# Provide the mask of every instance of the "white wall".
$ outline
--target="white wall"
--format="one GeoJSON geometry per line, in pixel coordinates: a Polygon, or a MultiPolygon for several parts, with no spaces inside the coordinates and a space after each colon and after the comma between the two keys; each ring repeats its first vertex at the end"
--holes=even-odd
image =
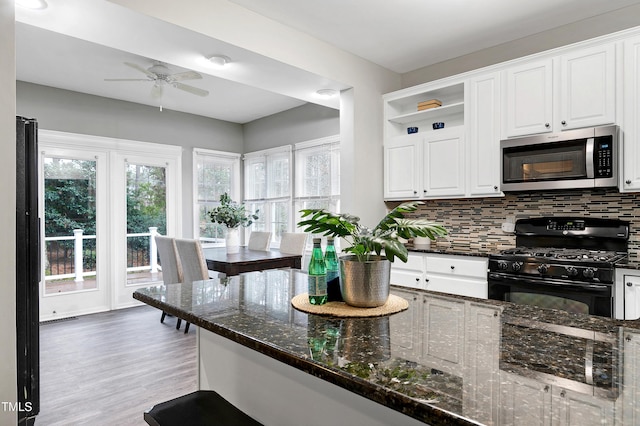
{"type": "MultiPolygon", "coordinates": [[[[16,390],[17,376],[16,359],[15,286],[16,282],[15,271],[15,196],[16,192],[15,179],[16,170],[15,131],[15,42],[14,30],[15,13],[13,0],[0,0],[0,65],[0,144],[2,152],[0,159],[0,197],[4,206],[0,210],[0,221],[5,229],[0,240],[0,285],[0,347],[0,401],[16,403],[17,399],[16,390]]],[[[15,412],[5,411],[0,406],[0,425],[15,425],[17,417],[15,412]]]]}
{"type": "Polygon", "coordinates": [[[402,87],[409,87],[453,75],[518,58],[600,36],[640,25],[640,4],[637,4],[577,22],[476,52],[406,73],[402,75],[402,87]]]}
{"type": "Polygon", "coordinates": [[[53,130],[81,134],[182,146],[184,150],[182,158],[183,181],[182,186],[182,236],[187,237],[193,236],[192,191],[192,148],[197,147],[239,153],[243,152],[243,132],[242,125],[164,109],[161,113],[158,108],[23,82],[17,82],[17,114],[38,119],[40,129],[53,130]]]}
{"type": "Polygon", "coordinates": [[[244,134],[244,152],[252,152],[305,141],[336,135],[340,133],[340,119],[338,110],[309,103],[292,109],[247,123],[243,126],[244,134]]]}

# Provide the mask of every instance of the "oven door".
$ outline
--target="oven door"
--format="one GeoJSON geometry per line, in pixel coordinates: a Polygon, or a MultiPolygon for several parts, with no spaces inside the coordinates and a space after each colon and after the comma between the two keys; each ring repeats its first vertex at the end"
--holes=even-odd
{"type": "Polygon", "coordinates": [[[529,277],[516,276],[500,273],[490,272],[488,276],[488,289],[489,299],[505,301],[551,309],[557,309],[572,312],[609,317],[613,317],[613,305],[612,284],[605,284],[579,283],[568,281],[529,277]]]}

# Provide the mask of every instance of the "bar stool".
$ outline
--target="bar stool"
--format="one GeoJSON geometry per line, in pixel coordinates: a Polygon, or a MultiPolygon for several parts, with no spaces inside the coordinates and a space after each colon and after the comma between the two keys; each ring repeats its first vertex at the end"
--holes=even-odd
{"type": "Polygon", "coordinates": [[[150,426],[182,426],[186,425],[193,426],[261,426],[263,425],[230,403],[214,391],[201,390],[158,404],[144,412],[144,419],[150,426]]]}

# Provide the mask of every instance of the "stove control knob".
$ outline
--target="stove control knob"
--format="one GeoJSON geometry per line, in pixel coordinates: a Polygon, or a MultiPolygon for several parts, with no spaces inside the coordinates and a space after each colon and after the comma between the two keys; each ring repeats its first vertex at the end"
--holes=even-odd
{"type": "Polygon", "coordinates": [[[585,268],[587,269],[583,270],[583,276],[587,278],[593,278],[595,274],[595,273],[594,269],[590,268],[585,268]]]}
{"type": "Polygon", "coordinates": [[[521,262],[514,262],[512,265],[512,266],[513,271],[517,271],[516,272],[521,270],[523,263],[521,262]]]}
{"type": "Polygon", "coordinates": [[[574,266],[570,266],[566,268],[566,270],[567,274],[571,277],[574,277],[578,275],[578,271],[577,268],[573,267],[574,266]]]}
{"type": "Polygon", "coordinates": [[[544,264],[540,264],[537,269],[540,274],[545,274],[548,270],[548,265],[544,264]]]}
{"type": "Polygon", "coordinates": [[[508,268],[508,263],[505,261],[499,261],[498,264],[498,269],[501,270],[507,270],[508,268]]]}

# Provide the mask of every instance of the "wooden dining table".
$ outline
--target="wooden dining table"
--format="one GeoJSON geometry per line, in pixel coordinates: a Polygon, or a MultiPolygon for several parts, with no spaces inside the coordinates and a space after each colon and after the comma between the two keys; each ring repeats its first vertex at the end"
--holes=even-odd
{"type": "Polygon", "coordinates": [[[242,246],[237,254],[227,254],[225,247],[220,247],[204,248],[203,250],[208,269],[214,271],[223,273],[230,276],[246,272],[259,271],[268,269],[287,268],[301,269],[302,255],[283,253],[276,249],[272,249],[267,251],[255,250],[250,250],[246,246],[242,246]]]}

